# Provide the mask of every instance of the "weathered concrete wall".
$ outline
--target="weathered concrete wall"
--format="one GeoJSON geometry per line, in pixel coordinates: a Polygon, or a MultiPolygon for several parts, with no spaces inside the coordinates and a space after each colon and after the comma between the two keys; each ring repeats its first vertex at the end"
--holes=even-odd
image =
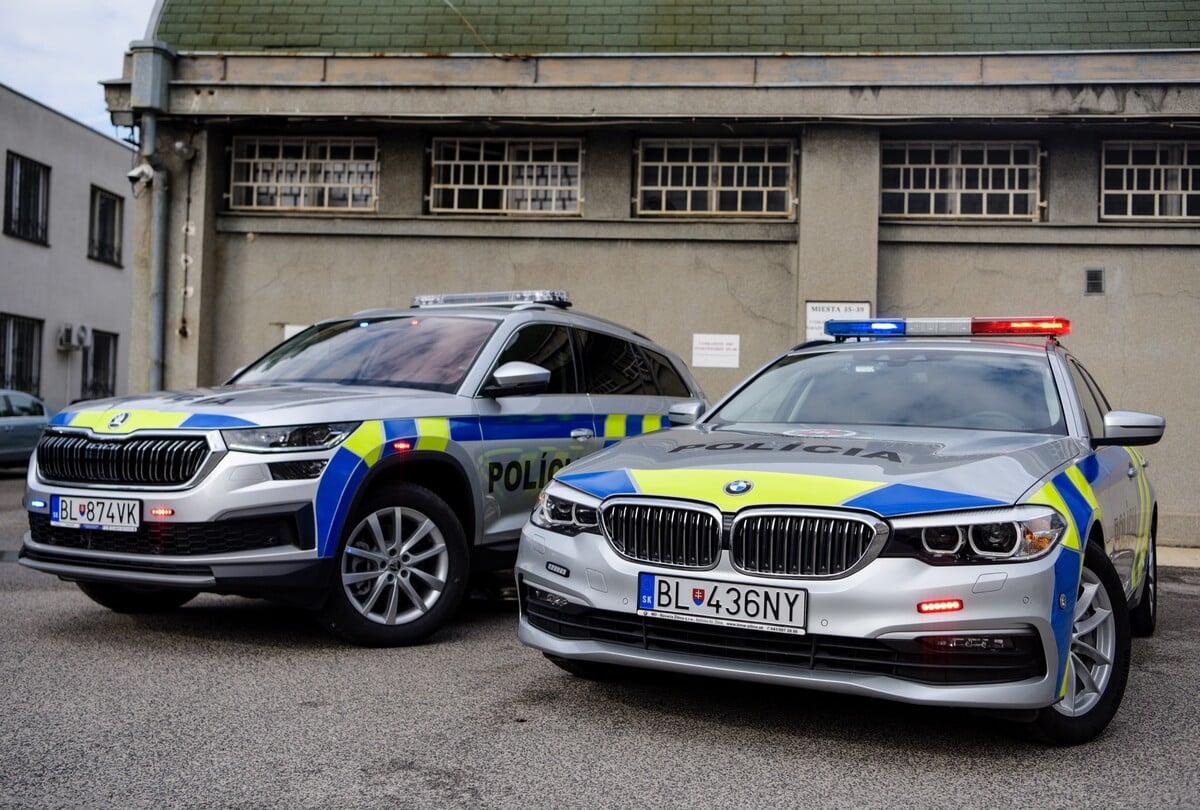
{"type": "Polygon", "coordinates": [[[886,244],[881,246],[879,310],[893,316],[1051,314],[1072,319],[1072,333],[1062,340],[1096,378],[1113,407],[1154,412],[1167,417],[1166,440],[1145,450],[1160,500],[1160,538],[1171,545],[1200,545],[1200,493],[1194,485],[1195,458],[1200,457],[1200,433],[1194,429],[1196,402],[1200,401],[1200,375],[1196,374],[1194,348],[1200,344],[1200,246],[1170,247],[1066,245],[960,245],[948,242],[941,244],[886,244]],[[1084,295],[1084,268],[1104,268],[1107,288],[1104,295],[1084,295]]]}
{"type": "Polygon", "coordinates": [[[795,304],[794,246],[769,243],[676,243],[667,241],[457,238],[304,235],[247,233],[222,233],[216,258],[223,271],[213,307],[222,314],[214,336],[212,378],[220,379],[282,339],[283,324],[302,324],[371,307],[408,306],[414,294],[485,289],[563,288],[569,291],[577,309],[635,327],[691,361],[692,333],[736,333],[742,335],[740,368],[694,370],[712,400],[793,341],[795,304]]]}

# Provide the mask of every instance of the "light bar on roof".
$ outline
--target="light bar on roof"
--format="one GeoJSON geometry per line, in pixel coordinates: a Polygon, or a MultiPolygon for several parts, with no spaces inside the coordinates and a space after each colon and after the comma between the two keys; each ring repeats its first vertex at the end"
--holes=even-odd
{"type": "Polygon", "coordinates": [[[516,290],[508,291],[462,293],[450,293],[414,296],[412,303],[413,308],[447,306],[500,306],[527,303],[548,304],[561,307],[571,307],[571,302],[565,290],[516,290]]]}
{"type": "Polygon", "coordinates": [[[862,320],[828,320],[825,325],[825,333],[836,338],[863,337],[990,336],[1062,336],[1070,333],[1070,322],[1067,318],[1050,317],[967,318],[882,318],[862,320]]]}

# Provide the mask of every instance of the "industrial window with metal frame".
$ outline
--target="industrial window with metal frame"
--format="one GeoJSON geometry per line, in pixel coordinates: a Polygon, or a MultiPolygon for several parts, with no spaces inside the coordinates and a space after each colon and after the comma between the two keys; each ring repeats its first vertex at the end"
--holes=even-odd
{"type": "Polygon", "coordinates": [[[887,219],[998,219],[1040,221],[1045,206],[1040,189],[1040,148],[1037,142],[980,141],[976,142],[924,141],[920,142],[883,142],[881,161],[881,217],[887,219]]]}
{"type": "Polygon", "coordinates": [[[726,216],[791,218],[794,208],[794,141],[754,139],[642,139],[637,144],[635,155],[637,163],[637,188],[633,203],[638,216],[726,216]]]}
{"type": "Polygon", "coordinates": [[[581,162],[584,151],[581,139],[499,138],[434,138],[431,149],[431,175],[428,201],[430,213],[506,215],[578,215],[581,211],[581,162]]]}
{"type": "Polygon", "coordinates": [[[8,235],[44,245],[48,244],[48,202],[50,187],[50,167],[9,150],[6,161],[6,176],[3,232],[8,235]]]}
{"type": "Polygon", "coordinates": [[[123,213],[123,200],[120,196],[104,190],[96,186],[92,186],[91,191],[88,257],[92,259],[121,267],[121,244],[123,213]]]}
{"type": "Polygon", "coordinates": [[[1200,141],[1108,141],[1102,145],[1101,198],[1101,220],[1200,221],[1200,141]]]}
{"type": "Polygon", "coordinates": [[[43,321],[4,313],[0,313],[0,387],[20,390],[39,397],[41,348],[43,321]]]}
{"type": "Polygon", "coordinates": [[[234,138],[231,164],[230,207],[237,210],[258,210],[324,212],[375,212],[377,205],[379,168],[377,140],[373,138],[325,137],[238,136],[234,138]]]}

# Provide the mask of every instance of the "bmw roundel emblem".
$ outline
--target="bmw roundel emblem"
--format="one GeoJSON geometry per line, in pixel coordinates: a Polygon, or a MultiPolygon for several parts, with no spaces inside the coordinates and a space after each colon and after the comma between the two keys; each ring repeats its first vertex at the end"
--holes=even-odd
{"type": "Polygon", "coordinates": [[[754,486],[752,482],[744,479],[739,479],[730,482],[724,486],[724,490],[727,494],[734,495],[740,495],[749,492],[754,486]]]}
{"type": "Polygon", "coordinates": [[[130,416],[129,412],[122,412],[113,416],[108,423],[108,427],[110,430],[114,430],[118,428],[126,422],[130,416]]]}

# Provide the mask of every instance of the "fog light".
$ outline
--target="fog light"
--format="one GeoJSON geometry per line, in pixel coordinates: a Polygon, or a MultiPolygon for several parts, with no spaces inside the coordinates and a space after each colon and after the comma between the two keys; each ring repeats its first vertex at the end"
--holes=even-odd
{"type": "Polygon", "coordinates": [[[154,517],[172,517],[175,513],[173,508],[167,507],[154,507],[149,510],[150,515],[154,517]]]}
{"type": "Polygon", "coordinates": [[[983,651],[1012,650],[1016,648],[1013,639],[1007,636],[940,636],[923,638],[922,642],[928,647],[939,650],[979,650],[983,651]]]}
{"type": "Polygon", "coordinates": [[[562,608],[569,604],[568,600],[562,597],[534,587],[530,587],[529,594],[530,598],[549,605],[556,608],[562,608]]]}
{"type": "Polygon", "coordinates": [[[273,462],[268,465],[273,480],[302,480],[318,478],[325,468],[328,460],[319,459],[301,461],[273,462]]]}
{"type": "Polygon", "coordinates": [[[568,568],[560,564],[553,562],[546,562],[546,569],[552,573],[556,574],[563,577],[569,577],[570,573],[568,568]]]}

